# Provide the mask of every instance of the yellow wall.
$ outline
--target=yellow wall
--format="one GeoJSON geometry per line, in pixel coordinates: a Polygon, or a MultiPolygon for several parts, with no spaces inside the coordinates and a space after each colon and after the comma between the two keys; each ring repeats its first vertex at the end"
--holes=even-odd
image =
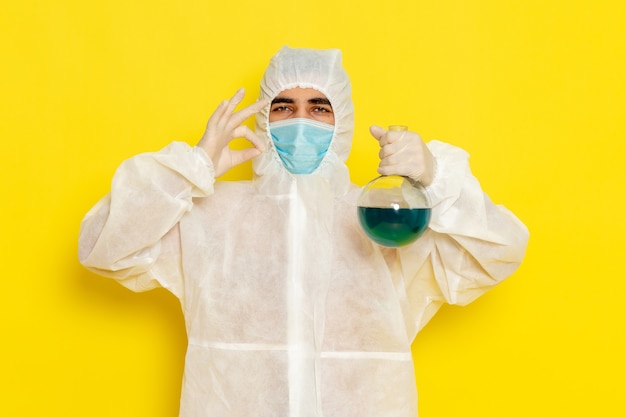
{"type": "MultiPolygon", "coordinates": [[[[377,146],[366,131],[369,124],[406,123],[425,137],[454,143],[470,151],[473,170],[495,202],[506,204],[529,226],[532,235],[526,261],[513,277],[468,307],[445,307],[418,337],[414,346],[421,417],[614,416],[626,414],[622,395],[626,345],[626,294],[625,147],[626,3],[612,0],[516,1],[337,0],[322,2],[201,1],[197,0],[153,1],[15,0],[0,5],[0,128],[2,292],[0,306],[2,317],[0,416],[176,416],[185,342],[183,323],[177,301],[163,290],[139,295],[84,270],[77,262],[76,243],[81,216],[106,192],[115,167],[124,159],[142,151],[156,150],[175,139],[196,143],[213,108],[242,85],[250,91],[246,103],[255,99],[259,77],[270,56],[282,45],[343,49],[345,65],[352,77],[357,118],[354,150],[349,161],[355,183],[363,184],[375,175],[377,146]]],[[[229,176],[237,179],[249,175],[249,165],[229,176]]]]}

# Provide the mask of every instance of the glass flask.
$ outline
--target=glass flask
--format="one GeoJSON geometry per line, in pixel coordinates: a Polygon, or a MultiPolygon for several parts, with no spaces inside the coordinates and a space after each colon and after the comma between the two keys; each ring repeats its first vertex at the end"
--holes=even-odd
{"type": "MultiPolygon", "coordinates": [[[[406,177],[395,175],[384,175],[376,178],[363,187],[358,202],[358,216],[361,226],[369,238],[378,244],[388,247],[398,247],[410,244],[420,237],[428,227],[431,215],[431,204],[429,196],[424,186],[418,182],[406,177]]],[[[408,131],[407,126],[390,126],[388,131],[408,131]]]]}

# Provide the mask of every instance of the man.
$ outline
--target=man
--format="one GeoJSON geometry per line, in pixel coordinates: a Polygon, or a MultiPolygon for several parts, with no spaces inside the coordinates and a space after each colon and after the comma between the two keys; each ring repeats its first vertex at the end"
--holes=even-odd
{"type": "Polygon", "coordinates": [[[424,143],[417,133],[395,134],[373,126],[370,132],[381,144],[379,173],[407,175],[427,185],[434,206],[429,230],[413,244],[397,249],[380,247],[368,239],[358,225],[356,210],[359,188],[350,183],[346,162],[353,133],[353,111],[349,79],[342,68],[340,51],[283,48],[273,57],[261,83],[261,100],[235,113],[244,91],[223,102],[211,117],[197,147],[175,142],[159,152],[139,155],[123,163],[114,176],[111,192],[86,215],[81,228],[79,260],[93,271],[112,277],[137,292],[162,285],[180,299],[186,322],[188,343],[180,416],[233,416],[416,417],[417,402],[410,346],[415,336],[444,302],[465,305],[514,272],[523,258],[528,235],[526,228],[509,211],[490,202],[470,172],[465,151],[440,142],[424,143]],[[215,182],[215,178],[253,157],[253,181],[215,182]],[[232,151],[227,144],[236,137],[248,138],[254,148],[232,151]],[[256,134],[241,124],[256,113],[256,134]]]}

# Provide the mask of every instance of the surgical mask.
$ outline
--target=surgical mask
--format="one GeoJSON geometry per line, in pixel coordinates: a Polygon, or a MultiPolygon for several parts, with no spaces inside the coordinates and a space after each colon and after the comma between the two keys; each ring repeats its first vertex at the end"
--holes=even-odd
{"type": "Polygon", "coordinates": [[[270,123],[269,127],[272,139],[281,161],[288,171],[294,174],[311,174],[319,165],[328,151],[334,132],[334,126],[329,124],[305,118],[293,118],[270,123]]]}

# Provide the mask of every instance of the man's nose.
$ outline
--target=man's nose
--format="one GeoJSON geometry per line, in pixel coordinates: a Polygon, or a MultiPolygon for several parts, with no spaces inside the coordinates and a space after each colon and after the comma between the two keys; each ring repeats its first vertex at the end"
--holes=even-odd
{"type": "Polygon", "coordinates": [[[313,119],[313,118],[309,112],[308,113],[307,109],[299,108],[294,112],[293,117],[296,118],[304,118],[313,119]]]}

